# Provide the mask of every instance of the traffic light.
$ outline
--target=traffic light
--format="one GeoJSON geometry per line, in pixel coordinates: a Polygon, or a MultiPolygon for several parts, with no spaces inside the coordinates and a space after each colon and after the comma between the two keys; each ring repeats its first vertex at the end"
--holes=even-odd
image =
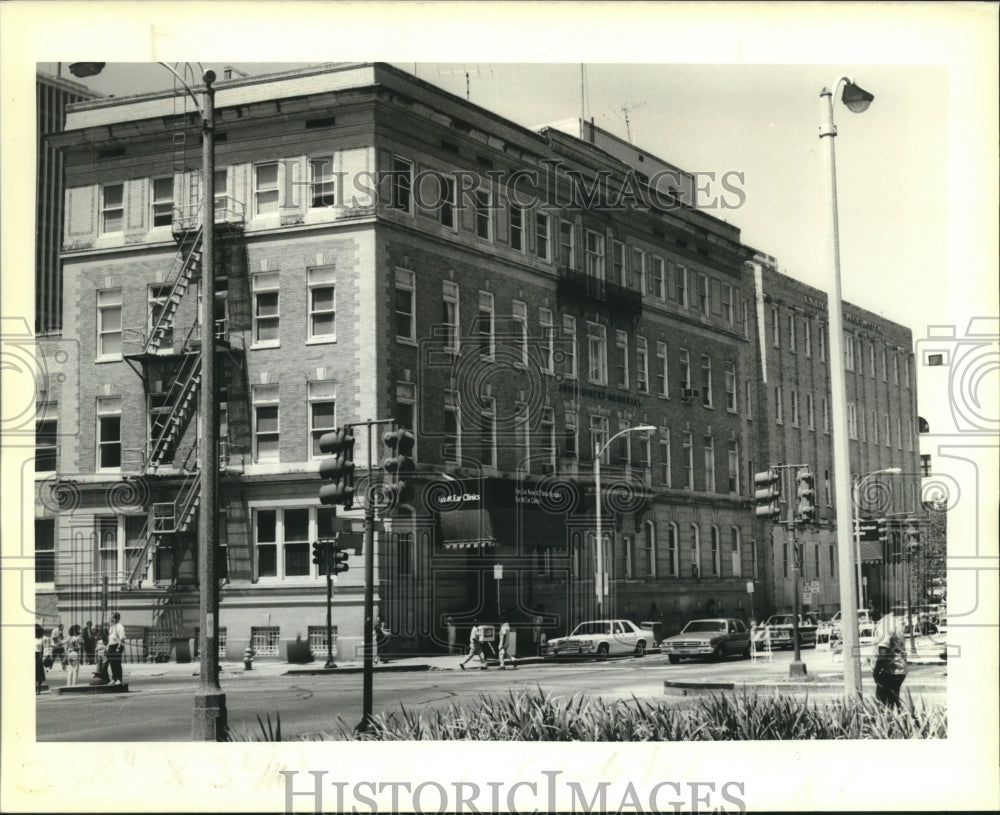
{"type": "Polygon", "coordinates": [[[321,505],[343,505],[345,509],[351,509],[354,489],[353,482],[355,466],[353,459],[355,439],[349,426],[346,425],[341,429],[324,434],[319,441],[320,451],[325,454],[333,454],[331,458],[325,459],[320,463],[319,472],[321,478],[332,481],[322,486],[319,494],[321,505]]]}
{"type": "Polygon", "coordinates": [[[327,545],[325,541],[314,541],[312,544],[312,562],[318,565],[318,574],[325,574],[327,571],[327,545]]]}
{"type": "Polygon", "coordinates": [[[383,462],[383,468],[391,476],[392,480],[386,489],[386,495],[390,505],[397,505],[413,501],[414,491],[411,475],[415,472],[415,461],[412,456],[415,443],[415,435],[410,431],[401,428],[384,434],[383,440],[386,447],[386,457],[383,462]]]}
{"type": "Polygon", "coordinates": [[[332,549],[332,561],[330,570],[332,574],[336,574],[347,571],[349,567],[347,563],[348,556],[348,552],[336,547],[332,549]]]}
{"type": "Polygon", "coordinates": [[[887,544],[889,540],[889,523],[888,519],[878,519],[877,524],[879,541],[883,546],[887,544]]]}
{"type": "Polygon", "coordinates": [[[762,518],[774,518],[780,514],[779,500],[780,496],[780,474],[776,469],[755,473],[754,480],[755,490],[754,494],[755,510],[755,516],[762,518]]]}
{"type": "Polygon", "coordinates": [[[911,552],[915,550],[919,547],[921,540],[921,529],[919,520],[915,518],[908,518],[906,528],[906,535],[908,548],[911,552]]]}
{"type": "Polygon", "coordinates": [[[796,510],[796,517],[798,521],[809,523],[815,521],[816,510],[815,503],[815,475],[807,468],[802,468],[797,471],[796,479],[798,500],[796,510]]]}

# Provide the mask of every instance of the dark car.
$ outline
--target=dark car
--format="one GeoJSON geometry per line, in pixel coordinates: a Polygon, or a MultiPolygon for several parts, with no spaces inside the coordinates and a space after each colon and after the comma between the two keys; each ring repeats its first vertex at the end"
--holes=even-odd
{"type": "MultiPolygon", "coordinates": [[[[764,643],[769,637],[772,649],[794,647],[793,631],[794,615],[787,613],[772,615],[755,634],[755,642],[764,643]]],[[[799,642],[801,648],[810,645],[816,646],[818,624],[814,616],[810,614],[801,614],[799,618],[799,642]]]]}
{"type": "Polygon", "coordinates": [[[670,663],[678,663],[682,657],[697,657],[715,659],[736,654],[748,659],[751,649],[749,631],[741,620],[729,618],[692,619],[680,633],[661,641],[661,653],[668,653],[670,663]]]}

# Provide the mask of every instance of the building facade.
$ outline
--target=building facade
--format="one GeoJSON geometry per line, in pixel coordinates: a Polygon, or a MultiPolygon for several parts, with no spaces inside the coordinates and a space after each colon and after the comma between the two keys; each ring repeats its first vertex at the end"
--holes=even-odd
{"type": "MultiPolygon", "coordinates": [[[[799,560],[787,526],[766,524],[760,535],[770,535],[772,556],[768,569],[776,609],[791,611],[795,576],[816,589],[803,599],[804,609],[826,615],[840,608],[833,464],[828,346],[827,294],[777,271],[773,257],[758,254],[748,265],[755,281],[760,369],[758,385],[768,419],[759,427],[760,466],[802,464],[815,475],[816,523],[798,528],[799,560]]],[[[891,544],[899,545],[897,529],[887,553],[872,523],[879,519],[902,519],[922,512],[913,341],[910,329],[847,302],[843,304],[848,429],[854,506],[864,526],[854,560],[861,554],[861,583],[858,596],[863,605],[882,612],[892,603],[896,585],[891,544]]],[[[789,505],[797,501],[795,470],[786,470],[781,492],[781,520],[788,520],[789,505]]]]}
{"type": "MultiPolygon", "coordinates": [[[[321,434],[348,423],[390,419],[416,434],[415,494],[405,505],[380,508],[374,596],[399,651],[445,648],[448,618],[458,627],[507,616],[533,642],[600,615],[656,621],[668,635],[692,617],[723,614],[748,618],[776,606],[770,533],[752,519],[752,474],[768,454],[793,452],[771,427],[760,374],[775,355],[758,341],[764,293],[737,228],[697,206],[691,176],[590,124],[571,122],[533,132],[388,65],[325,65],[217,83],[215,131],[215,353],[220,375],[220,652],[233,659],[250,643],[261,656],[279,656],[299,636],[324,649],[326,585],[310,558],[310,542],[334,534],[336,511],[318,503],[321,434]]],[[[70,375],[40,387],[39,399],[57,419],[45,436],[56,440],[38,472],[36,536],[55,552],[51,580],[37,588],[69,625],[119,609],[142,656],[183,658],[196,635],[199,363],[198,325],[202,236],[197,112],[166,93],[85,102],[70,108],[66,133],[51,138],[66,160],[64,353],[74,357],[70,375]]],[[[363,569],[359,551],[336,581],[333,616],[339,656],[352,657],[362,640],[363,569]]],[[[381,479],[382,440],[356,427],[356,496],[381,479]]],[[[360,521],[362,506],[338,514],[360,521]]]]}

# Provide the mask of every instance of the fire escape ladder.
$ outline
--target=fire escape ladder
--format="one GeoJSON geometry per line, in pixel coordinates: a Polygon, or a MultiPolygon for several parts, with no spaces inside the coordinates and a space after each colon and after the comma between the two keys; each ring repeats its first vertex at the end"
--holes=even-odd
{"type": "Polygon", "coordinates": [[[145,523],[139,534],[140,540],[145,540],[145,544],[130,573],[126,584],[129,589],[139,589],[155,557],[156,546],[159,536],[153,532],[153,514],[151,510],[147,515],[145,523]]]}
{"type": "Polygon", "coordinates": [[[174,262],[177,272],[168,274],[168,280],[173,274],[173,283],[165,303],[149,333],[143,353],[156,353],[167,332],[172,328],[174,318],[184,295],[192,282],[200,273],[201,267],[203,234],[201,228],[191,228],[180,237],[178,251],[174,262]]]}
{"type": "Polygon", "coordinates": [[[166,463],[167,456],[174,450],[190,420],[195,408],[201,380],[201,353],[191,352],[185,355],[180,369],[165,397],[165,404],[170,405],[171,410],[155,438],[151,439],[149,453],[143,474],[155,473],[160,466],[166,463]]]}

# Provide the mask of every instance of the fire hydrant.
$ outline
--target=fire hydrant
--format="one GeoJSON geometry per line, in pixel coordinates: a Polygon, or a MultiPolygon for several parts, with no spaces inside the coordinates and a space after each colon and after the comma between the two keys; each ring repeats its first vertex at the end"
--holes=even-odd
{"type": "Polygon", "coordinates": [[[253,659],[255,652],[251,645],[244,650],[243,660],[245,672],[253,669],[253,659]]]}

